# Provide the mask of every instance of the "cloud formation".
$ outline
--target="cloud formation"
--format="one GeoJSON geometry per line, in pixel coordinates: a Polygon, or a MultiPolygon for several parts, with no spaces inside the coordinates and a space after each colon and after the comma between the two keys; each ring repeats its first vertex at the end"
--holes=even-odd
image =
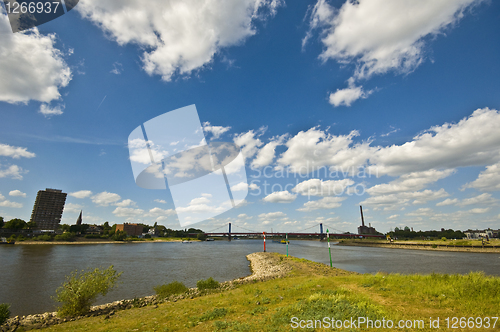
{"type": "Polygon", "coordinates": [[[289,203],[293,202],[296,198],[297,196],[285,190],[286,191],[280,191],[274,192],[270,194],[263,198],[264,203],[265,202],[272,203],[289,203]]]}
{"type": "Polygon", "coordinates": [[[414,70],[425,60],[426,37],[439,35],[457,23],[464,15],[464,11],[482,0],[423,0],[419,1],[407,0],[369,0],[347,1],[338,9],[333,8],[326,0],[318,0],[312,9],[310,17],[310,29],[303,41],[303,47],[311,37],[313,29],[320,29],[321,39],[323,50],[319,57],[323,61],[334,60],[342,64],[355,64],[355,71],[349,82],[349,88],[338,90],[330,95],[330,102],[335,106],[345,105],[350,106],[355,100],[366,97],[361,86],[356,87],[352,84],[356,81],[367,79],[376,74],[384,74],[390,71],[398,73],[408,73],[414,70]]]}
{"type": "Polygon", "coordinates": [[[337,197],[325,197],[319,200],[315,201],[309,201],[304,204],[301,208],[297,209],[297,211],[306,212],[312,211],[320,209],[333,209],[342,206],[342,201],[346,199],[346,197],[341,197],[335,196],[337,197]]]}
{"type": "Polygon", "coordinates": [[[18,33],[12,33],[7,16],[2,14],[0,6],[0,54],[3,54],[0,58],[0,100],[9,103],[27,103],[31,100],[47,103],[61,98],[60,90],[68,85],[72,77],[71,71],[64,59],[64,54],[54,46],[56,39],[55,34],[41,35],[36,27],[28,32],[18,33]]]}
{"type": "Polygon", "coordinates": [[[89,19],[106,33],[109,37],[120,45],[135,44],[146,50],[142,54],[143,69],[150,75],[160,75],[164,81],[170,81],[175,74],[187,75],[196,70],[202,69],[212,62],[216,54],[225,48],[244,43],[246,39],[256,33],[255,21],[274,15],[281,2],[277,0],[245,0],[241,1],[223,0],[150,0],[146,6],[143,2],[112,0],[104,1],[92,0],[81,1],[76,8],[84,18],[89,19]]]}
{"type": "Polygon", "coordinates": [[[21,157],[28,158],[32,158],[36,156],[34,153],[27,151],[27,148],[23,147],[18,147],[12,146],[5,144],[1,144],[0,142],[0,156],[9,157],[10,157],[14,159],[20,159],[21,157]]]}
{"type": "Polygon", "coordinates": [[[92,191],[88,190],[82,190],[80,191],[69,193],[69,197],[70,196],[81,199],[89,197],[92,195],[92,191]]]}
{"type": "MultiPolygon", "coordinates": [[[[24,179],[22,174],[23,174],[27,173],[29,171],[24,170],[20,167],[16,165],[11,165],[6,168],[2,169],[3,168],[0,168],[0,178],[5,178],[9,177],[13,179],[20,180],[24,179]]],[[[2,166],[0,163],[0,167],[3,167],[2,166]]]]}
{"type": "Polygon", "coordinates": [[[21,197],[26,198],[26,193],[24,193],[19,190],[14,190],[9,192],[9,196],[17,197],[21,197]]]}

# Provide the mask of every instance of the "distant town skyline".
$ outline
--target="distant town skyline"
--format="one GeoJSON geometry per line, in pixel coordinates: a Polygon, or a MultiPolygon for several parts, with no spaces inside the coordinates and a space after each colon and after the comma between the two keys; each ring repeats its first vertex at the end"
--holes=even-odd
{"type": "MultiPolygon", "coordinates": [[[[171,195],[166,190],[146,190],[135,185],[126,142],[131,131],[144,122],[166,112],[195,104],[208,141],[233,142],[241,147],[247,167],[249,195],[241,206],[191,226],[209,231],[232,221],[234,233],[239,227],[259,231],[301,231],[321,222],[332,230],[356,233],[361,223],[359,205],[363,206],[365,222],[380,232],[407,226],[419,230],[499,228],[500,214],[500,61],[500,2],[472,0],[421,1],[401,0],[288,2],[276,0],[234,2],[227,0],[216,2],[173,1],[155,2],[153,6],[117,1],[81,0],[74,10],[27,33],[12,33],[6,14],[0,17],[0,114],[0,217],[29,220],[37,191],[55,187],[68,194],[61,224],[73,225],[83,209],[83,224],[146,223],[180,229],[171,195]],[[126,19],[133,11],[135,20],[126,19]]],[[[215,211],[209,194],[192,200],[189,209],[196,211],[215,211]]]]}

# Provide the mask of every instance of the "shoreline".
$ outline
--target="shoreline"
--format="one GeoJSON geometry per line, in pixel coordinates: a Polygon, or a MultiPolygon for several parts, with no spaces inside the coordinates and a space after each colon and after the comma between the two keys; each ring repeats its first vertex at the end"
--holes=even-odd
{"type": "MultiPolygon", "coordinates": [[[[174,239],[156,240],[134,241],[113,241],[107,240],[97,241],[94,239],[88,239],[90,240],[62,241],[31,241],[27,240],[23,241],[16,241],[14,245],[70,245],[93,244],[119,244],[140,243],[159,243],[178,242],[182,242],[182,239],[174,239]]],[[[196,239],[192,239],[189,241],[203,242],[196,239]]]]}
{"type": "Polygon", "coordinates": [[[480,253],[500,253],[500,248],[496,248],[485,246],[465,246],[439,245],[435,248],[432,247],[433,244],[412,243],[402,243],[398,242],[386,243],[369,242],[353,241],[338,241],[340,242],[336,245],[347,246],[379,247],[383,248],[398,249],[424,250],[429,251],[438,251],[457,252],[480,253]]]}
{"type": "MultiPolygon", "coordinates": [[[[100,305],[92,306],[89,313],[83,316],[67,318],[62,318],[57,316],[57,312],[50,312],[21,316],[16,316],[7,320],[0,328],[0,332],[8,332],[15,331],[20,328],[24,330],[30,330],[43,328],[71,321],[79,320],[89,317],[104,316],[108,318],[113,315],[118,311],[143,307],[150,305],[157,307],[160,303],[174,302],[185,299],[191,299],[205,294],[205,291],[200,291],[196,288],[190,288],[186,294],[176,295],[171,296],[165,299],[157,299],[156,295],[147,296],[134,299],[124,299],[100,305]]],[[[227,281],[221,282],[218,291],[225,291],[233,288],[237,285],[265,281],[277,278],[283,278],[292,270],[291,266],[287,264],[283,264],[276,253],[269,253],[257,252],[247,255],[246,257],[250,264],[250,275],[227,281]]]]}

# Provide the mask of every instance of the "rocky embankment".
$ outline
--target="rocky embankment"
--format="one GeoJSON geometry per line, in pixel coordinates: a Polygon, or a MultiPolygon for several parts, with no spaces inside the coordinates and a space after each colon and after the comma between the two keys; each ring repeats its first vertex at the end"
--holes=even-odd
{"type": "MultiPolygon", "coordinates": [[[[169,297],[165,299],[161,299],[156,296],[150,296],[128,300],[123,300],[92,307],[89,313],[84,316],[63,318],[58,316],[56,312],[23,316],[18,316],[8,319],[0,328],[0,332],[12,332],[19,329],[26,330],[38,329],[70,321],[81,319],[86,317],[105,316],[106,319],[112,316],[117,311],[153,305],[157,305],[164,302],[175,302],[187,298],[193,298],[204,294],[207,292],[200,291],[196,288],[191,288],[188,292],[183,294],[169,297]]],[[[236,285],[285,277],[291,271],[291,267],[282,261],[278,255],[271,253],[265,253],[260,252],[247,255],[247,259],[250,261],[252,274],[248,276],[233,280],[221,283],[219,290],[226,290],[234,288],[236,285]]]]}

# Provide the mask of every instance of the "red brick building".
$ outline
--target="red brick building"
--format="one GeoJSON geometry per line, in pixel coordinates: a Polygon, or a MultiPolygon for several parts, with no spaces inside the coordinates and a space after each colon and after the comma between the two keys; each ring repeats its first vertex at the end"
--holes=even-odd
{"type": "Polygon", "coordinates": [[[133,235],[138,236],[142,235],[143,229],[143,225],[125,223],[123,224],[117,224],[116,227],[116,231],[123,231],[128,234],[126,235],[135,236],[133,235]]]}

